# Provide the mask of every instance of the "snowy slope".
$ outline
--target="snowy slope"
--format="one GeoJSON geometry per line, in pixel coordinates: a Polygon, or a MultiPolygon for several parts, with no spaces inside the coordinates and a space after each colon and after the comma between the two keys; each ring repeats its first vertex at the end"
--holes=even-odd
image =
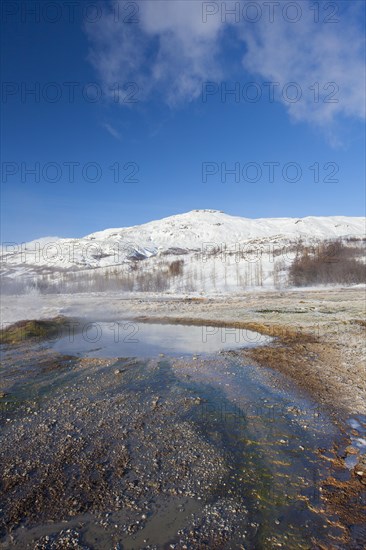
{"type": "Polygon", "coordinates": [[[147,244],[152,243],[156,246],[166,248],[174,246],[181,246],[191,249],[200,248],[203,242],[240,242],[252,239],[277,236],[288,237],[310,236],[316,238],[329,238],[350,235],[363,235],[365,231],[365,219],[339,216],[329,217],[283,218],[274,218],[252,219],[231,216],[219,211],[211,210],[196,210],[184,214],[173,216],[160,220],[129,228],[119,229],[110,229],[89,235],[84,239],[95,239],[99,241],[122,238],[128,241],[147,244]]]}
{"type": "Polygon", "coordinates": [[[42,276],[50,270],[54,272],[67,270],[76,271],[93,269],[106,270],[114,268],[127,272],[131,271],[131,264],[139,260],[139,270],[156,270],[163,266],[163,259],[184,259],[185,278],[213,279],[212,273],[208,277],[209,263],[215,270],[215,278],[225,277],[225,285],[229,288],[238,283],[238,259],[226,254],[223,261],[222,252],[247,250],[245,261],[250,262],[258,258],[258,250],[261,250],[261,261],[262,279],[270,284],[270,274],[273,269],[275,252],[292,243],[297,243],[301,240],[305,244],[340,238],[355,238],[362,239],[365,235],[365,218],[340,216],[295,218],[272,218],[252,219],[231,216],[217,210],[195,210],[190,212],[132,227],[112,229],[96,232],[79,239],[45,238],[27,243],[4,247],[2,252],[2,274],[9,278],[32,277],[42,276]],[[215,250],[221,253],[221,264],[226,263],[224,272],[221,265],[212,266],[212,259],[209,253],[215,250]]]}

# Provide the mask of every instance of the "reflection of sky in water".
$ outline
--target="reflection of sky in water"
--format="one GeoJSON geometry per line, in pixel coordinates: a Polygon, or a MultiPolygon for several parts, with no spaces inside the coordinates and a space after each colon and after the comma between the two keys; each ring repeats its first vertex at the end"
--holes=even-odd
{"type": "Polygon", "coordinates": [[[80,354],[92,357],[150,357],[162,353],[173,355],[210,354],[223,350],[234,349],[253,346],[269,342],[270,338],[245,329],[219,327],[137,323],[126,320],[126,322],[117,322],[89,323],[82,326],[82,331],[74,334],[70,333],[54,342],[53,347],[57,352],[72,354],[80,354]]]}
{"type": "Polygon", "coordinates": [[[360,459],[359,454],[364,455],[366,454],[366,416],[361,414],[353,418],[348,419],[348,425],[352,428],[353,432],[350,433],[351,444],[355,449],[359,453],[355,454],[349,454],[345,459],[346,466],[351,469],[356,466],[360,459]]]}

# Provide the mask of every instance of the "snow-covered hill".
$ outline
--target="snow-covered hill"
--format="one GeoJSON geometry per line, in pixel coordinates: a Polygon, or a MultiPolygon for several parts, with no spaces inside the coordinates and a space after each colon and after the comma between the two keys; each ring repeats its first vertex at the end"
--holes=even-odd
{"type": "Polygon", "coordinates": [[[196,210],[133,227],[112,229],[96,232],[79,239],[45,238],[30,242],[2,246],[2,273],[5,283],[11,280],[47,288],[60,284],[66,290],[78,285],[78,290],[88,290],[93,279],[94,285],[98,278],[101,286],[106,279],[117,288],[119,279],[121,289],[132,290],[158,290],[186,291],[235,290],[242,287],[271,286],[286,283],[286,270],[293,259],[299,246],[318,246],[323,242],[341,238],[352,246],[360,246],[365,236],[365,218],[337,216],[325,217],[251,219],[231,216],[217,210],[196,210]],[[169,279],[168,285],[162,280],[169,279]]]}

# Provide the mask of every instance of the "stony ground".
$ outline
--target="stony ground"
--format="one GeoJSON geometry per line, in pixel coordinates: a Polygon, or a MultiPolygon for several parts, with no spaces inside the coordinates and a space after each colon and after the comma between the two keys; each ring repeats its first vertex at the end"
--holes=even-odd
{"type": "MultiPolygon", "coordinates": [[[[175,378],[165,367],[163,361],[149,361],[149,367],[134,360],[72,360],[66,357],[50,355],[46,350],[26,350],[23,344],[18,377],[7,368],[8,394],[4,395],[1,419],[1,461],[3,469],[0,487],[2,505],[0,513],[0,547],[45,549],[84,548],[102,549],[119,548],[156,548],[148,543],[152,540],[166,544],[171,538],[174,548],[199,547],[203,539],[215,548],[222,547],[247,528],[247,508],[231,493],[218,500],[213,498],[228,475],[228,457],[216,446],[203,437],[190,414],[200,405],[200,398],[189,390],[175,384],[175,378]],[[32,389],[32,395],[19,393],[23,381],[32,389]]],[[[5,353],[4,362],[17,360],[13,350],[5,353]]]]}
{"type": "MultiPolygon", "coordinates": [[[[352,470],[347,469],[335,450],[323,449],[325,464],[329,465],[331,476],[321,478],[315,483],[302,468],[290,483],[289,471],[304,451],[305,439],[284,440],[274,434],[272,443],[264,433],[264,446],[269,444],[274,461],[283,472],[276,480],[277,489],[269,482],[268,473],[256,466],[259,440],[252,442],[254,463],[249,467],[250,452],[243,462],[244,470],[238,469],[237,459],[248,445],[248,434],[242,439],[234,440],[234,452],[228,448],[223,438],[234,437],[231,429],[238,426],[234,415],[231,427],[229,415],[236,411],[236,397],[241,407],[240,387],[234,383],[247,363],[236,355],[234,368],[231,353],[216,358],[174,359],[163,357],[147,361],[131,359],[77,359],[56,354],[50,349],[38,344],[23,343],[3,350],[2,375],[6,389],[2,395],[0,450],[2,477],[0,485],[0,548],[45,550],[82,549],[203,549],[322,549],[325,541],[333,540],[336,549],[362,548],[360,531],[351,536],[350,527],[359,529],[362,524],[362,488],[366,472],[354,445],[344,451],[348,438],[344,440],[342,455],[357,459],[352,470]],[[220,395],[230,397],[230,410],[225,408],[223,419],[217,407],[207,409],[206,396],[212,384],[221,389],[220,395]],[[283,462],[282,448],[288,446],[289,461],[283,462]],[[276,501],[276,512],[261,513],[276,501]],[[318,497],[308,500],[316,489],[318,497]],[[276,446],[282,451],[277,460],[276,446]]],[[[309,430],[308,412],[285,407],[293,422],[309,430]]],[[[259,413],[250,407],[245,421],[259,413]]],[[[283,379],[269,374],[275,386],[283,379]]],[[[275,420],[273,426],[277,431],[280,425],[275,420]]]]}

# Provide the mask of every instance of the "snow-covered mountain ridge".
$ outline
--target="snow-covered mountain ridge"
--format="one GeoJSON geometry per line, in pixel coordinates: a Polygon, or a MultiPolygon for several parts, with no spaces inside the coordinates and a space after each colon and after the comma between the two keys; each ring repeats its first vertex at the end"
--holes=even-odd
{"type": "Polygon", "coordinates": [[[365,218],[340,216],[293,218],[268,218],[252,219],[232,216],[216,210],[196,210],[132,227],[109,229],[96,232],[79,239],[61,238],[44,238],[27,243],[2,245],[2,274],[7,278],[47,276],[54,278],[56,271],[78,272],[91,269],[106,272],[117,269],[121,273],[156,271],[170,260],[179,259],[184,263],[184,276],[176,278],[184,285],[183,278],[207,280],[208,264],[212,270],[212,259],[226,264],[224,278],[232,278],[233,264],[260,262],[265,273],[260,278],[269,282],[271,270],[284,249],[288,250],[296,244],[309,245],[339,239],[362,242],[365,236],[365,218]]]}

